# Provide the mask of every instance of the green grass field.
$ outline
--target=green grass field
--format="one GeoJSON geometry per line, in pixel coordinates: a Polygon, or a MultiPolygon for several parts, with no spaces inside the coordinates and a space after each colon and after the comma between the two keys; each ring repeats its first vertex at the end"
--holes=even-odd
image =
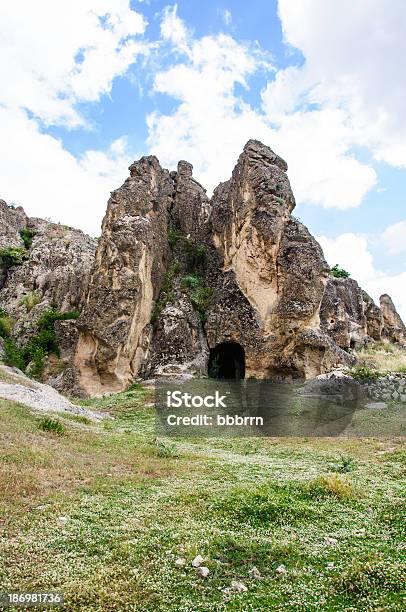
{"type": "Polygon", "coordinates": [[[155,440],[151,392],[141,388],[85,404],[114,416],[97,425],[82,418],[58,418],[63,428],[42,425],[40,416],[16,404],[0,401],[0,591],[63,591],[65,598],[64,611],[246,611],[287,610],[404,611],[405,559],[406,546],[404,505],[406,452],[402,439],[237,439],[155,440]],[[201,579],[190,562],[200,553],[210,574],[201,579]],[[234,580],[246,585],[247,592],[226,591],[234,580]],[[249,571],[256,567],[261,577],[252,578],[249,571]],[[176,559],[185,559],[185,565],[176,565],[176,559]]]}

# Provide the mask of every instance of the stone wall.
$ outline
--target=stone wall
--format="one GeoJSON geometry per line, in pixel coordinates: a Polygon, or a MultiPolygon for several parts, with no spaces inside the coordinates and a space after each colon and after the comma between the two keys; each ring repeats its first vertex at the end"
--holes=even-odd
{"type": "Polygon", "coordinates": [[[363,387],[365,388],[368,395],[371,399],[386,401],[406,402],[406,374],[400,373],[390,373],[373,380],[363,382],[363,387]]]}

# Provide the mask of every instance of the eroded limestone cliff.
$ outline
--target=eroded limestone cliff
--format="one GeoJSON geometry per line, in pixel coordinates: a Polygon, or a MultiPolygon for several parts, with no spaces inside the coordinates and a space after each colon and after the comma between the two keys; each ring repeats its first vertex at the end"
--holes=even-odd
{"type": "Polygon", "coordinates": [[[350,363],[351,357],[343,351],[320,329],[319,310],[328,276],[328,268],[319,245],[300,222],[291,216],[295,203],[286,172],[287,164],[267,147],[256,141],[249,141],[244,149],[229,181],[219,185],[210,201],[204,190],[193,178],[191,165],[180,161],[177,172],[168,174],[154,157],[144,158],[131,166],[131,177],[111,196],[96,255],[83,312],[77,323],[80,334],[73,363],[78,386],[91,394],[123,389],[138,375],[208,374],[210,351],[223,343],[233,342],[244,348],[246,376],[312,377],[340,363],[350,363]]]}
{"type": "Polygon", "coordinates": [[[320,247],[304,225],[291,215],[296,203],[288,180],[286,162],[258,141],[248,141],[228,181],[219,185],[210,200],[202,186],[193,178],[191,164],[181,160],[175,173],[164,170],[154,156],[144,157],[130,166],[130,176],[121,187],[112,193],[98,242],[81,232],[37,219],[29,219],[21,208],[13,209],[0,201],[0,246],[22,249],[28,236],[30,243],[20,264],[3,271],[0,305],[16,322],[12,332],[19,342],[30,334],[42,312],[53,303],[61,310],[78,309],[81,313],[77,320],[56,321],[55,328],[62,366],[47,377],[53,385],[65,392],[92,395],[124,390],[135,378],[186,375],[241,376],[263,378],[312,378],[340,364],[351,365],[354,361],[349,348],[375,339],[406,343],[405,328],[389,296],[382,296],[380,309],[353,279],[332,279],[320,247]],[[27,309],[28,296],[34,297],[27,309]]]}

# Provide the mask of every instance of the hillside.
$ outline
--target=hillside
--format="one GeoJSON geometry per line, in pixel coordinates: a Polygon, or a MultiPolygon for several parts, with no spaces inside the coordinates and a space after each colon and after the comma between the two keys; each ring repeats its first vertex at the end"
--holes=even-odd
{"type": "MultiPolygon", "coordinates": [[[[64,591],[67,611],[101,612],[112,610],[167,611],[329,610],[403,610],[402,591],[404,584],[404,485],[405,448],[402,439],[322,439],[156,440],[150,390],[137,387],[132,391],[83,403],[98,411],[109,411],[116,419],[94,424],[75,417],[57,417],[64,428],[62,435],[39,429],[39,418],[21,406],[0,400],[1,469],[0,508],[0,589],[64,591]],[[199,554],[210,571],[203,579],[190,562],[199,554]]],[[[373,414],[378,424],[389,415],[380,410],[373,414]]]]}

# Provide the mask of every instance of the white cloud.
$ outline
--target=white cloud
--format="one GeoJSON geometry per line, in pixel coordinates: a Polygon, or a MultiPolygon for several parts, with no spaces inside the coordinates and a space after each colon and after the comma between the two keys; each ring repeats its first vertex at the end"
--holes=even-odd
{"type": "Polygon", "coordinates": [[[398,255],[396,254],[406,253],[406,220],[403,220],[392,225],[387,228],[384,232],[382,238],[383,242],[388,250],[389,254],[398,255]]]}
{"type": "Polygon", "coordinates": [[[350,272],[351,276],[357,280],[363,289],[367,291],[378,304],[380,295],[387,293],[392,297],[400,315],[406,322],[406,272],[392,275],[383,272],[376,268],[369,247],[367,238],[353,233],[345,233],[333,239],[323,236],[317,237],[323,249],[327,261],[331,267],[336,264],[350,272]]]}
{"type": "Polygon", "coordinates": [[[2,60],[0,67],[0,190],[0,197],[21,204],[30,215],[48,217],[83,229],[93,234],[98,234],[110,191],[119,185],[126,176],[129,156],[125,154],[125,139],[118,139],[105,151],[87,151],[78,159],[64,149],[61,141],[41,131],[44,124],[72,127],[83,126],[85,121],[76,108],[79,102],[96,102],[102,95],[110,92],[114,78],[125,73],[138,56],[148,51],[148,45],[141,41],[140,36],[145,30],[146,24],[142,16],[130,8],[129,0],[72,0],[66,3],[54,0],[43,0],[39,3],[28,0],[3,0],[0,5],[0,52],[2,60]]]}
{"type": "Polygon", "coordinates": [[[140,14],[130,9],[129,0],[116,0],[113,5],[107,0],[73,0],[64,3],[54,0],[43,0],[39,3],[28,0],[3,0],[0,5],[0,53],[3,60],[0,66],[0,104],[12,109],[26,108],[45,123],[66,125],[71,127],[85,123],[75,107],[78,102],[88,101],[93,102],[110,91],[114,77],[124,73],[139,54],[145,51],[145,46],[138,38],[145,31],[146,23],[140,14]]]}
{"type": "Polygon", "coordinates": [[[406,82],[403,77],[406,48],[406,14],[404,0],[392,0],[389,5],[381,0],[340,0],[279,0],[278,5],[285,41],[301,51],[305,60],[303,66],[292,75],[291,68],[279,73],[276,86],[272,86],[272,92],[277,94],[278,106],[283,109],[285,103],[287,112],[304,97],[310,102],[345,110],[353,133],[353,142],[369,147],[376,158],[396,166],[406,166],[406,122],[404,118],[404,109],[406,105],[406,82]],[[292,81],[297,99],[292,102],[292,81]]]}
{"type": "Polygon", "coordinates": [[[277,93],[269,89],[263,93],[263,109],[256,109],[247,104],[237,92],[237,86],[247,89],[249,78],[261,69],[271,73],[274,69],[256,46],[238,43],[233,37],[222,34],[195,39],[182,24],[174,8],[164,13],[165,38],[173,43],[178,62],[156,75],[154,87],[157,92],[168,95],[180,103],[171,114],[153,113],[148,118],[150,150],[159,157],[162,163],[173,167],[181,156],[194,164],[196,177],[211,191],[221,180],[227,179],[246,141],[257,137],[287,159],[293,188],[298,201],[345,209],[359,205],[365,193],[375,185],[376,177],[374,170],[356,159],[350,152],[352,141],[351,131],[346,122],[345,114],[340,109],[298,109],[295,87],[300,91],[296,81],[300,83],[301,73],[297,69],[277,74],[276,79],[282,74],[284,81],[280,101],[277,93]],[[284,110],[285,89],[292,91],[289,108],[293,113],[288,115],[284,110]]]}
{"type": "Polygon", "coordinates": [[[60,141],[39,131],[37,122],[32,119],[28,119],[24,111],[17,111],[0,108],[0,132],[3,136],[0,140],[0,197],[24,206],[27,213],[32,216],[49,217],[53,220],[81,228],[93,235],[100,235],[100,223],[104,215],[109,192],[120,185],[126,176],[129,156],[125,152],[125,142],[121,139],[115,142],[108,151],[88,151],[79,160],[64,149],[60,141]]]}
{"type": "Polygon", "coordinates": [[[183,21],[177,16],[177,3],[173,7],[167,6],[164,10],[160,28],[162,39],[175,45],[181,50],[187,53],[189,52],[188,43],[188,31],[183,21]]]}
{"type": "Polygon", "coordinates": [[[232,15],[230,10],[226,9],[225,9],[221,11],[221,16],[223,20],[225,25],[227,26],[231,25],[232,21],[232,15]]]}

